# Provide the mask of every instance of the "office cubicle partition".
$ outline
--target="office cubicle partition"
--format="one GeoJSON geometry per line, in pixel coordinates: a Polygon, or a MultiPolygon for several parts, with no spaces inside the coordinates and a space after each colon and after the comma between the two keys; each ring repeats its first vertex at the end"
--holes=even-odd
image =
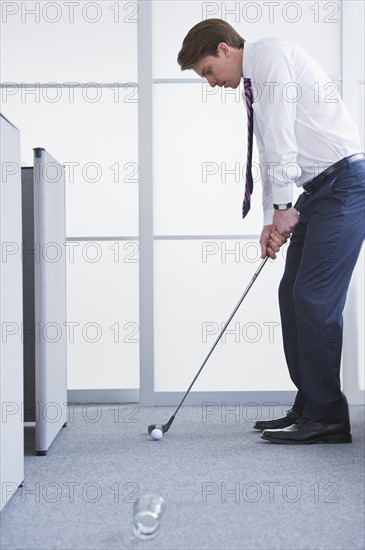
{"type": "Polygon", "coordinates": [[[34,168],[22,168],[23,212],[23,267],[24,283],[23,287],[24,299],[24,360],[24,399],[25,421],[36,421],[36,455],[46,455],[49,447],[61,428],[67,421],[67,345],[66,306],[66,259],[65,188],[65,173],[63,165],[58,162],[43,148],[35,148],[34,153],[34,168]]]}
{"type": "Polygon", "coordinates": [[[22,315],[22,270],[21,253],[22,231],[21,203],[20,132],[13,124],[0,114],[0,160],[1,170],[0,193],[0,229],[1,247],[0,280],[1,333],[0,346],[0,394],[1,398],[0,439],[0,486],[1,492],[0,511],[24,480],[24,433],[22,413],[23,393],[23,347],[21,337],[22,315]]]}

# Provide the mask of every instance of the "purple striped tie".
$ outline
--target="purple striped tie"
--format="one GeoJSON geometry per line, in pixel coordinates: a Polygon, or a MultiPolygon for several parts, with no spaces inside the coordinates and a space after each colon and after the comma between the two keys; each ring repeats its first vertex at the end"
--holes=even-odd
{"type": "Polygon", "coordinates": [[[252,164],[253,129],[253,100],[251,84],[251,80],[248,78],[244,78],[244,89],[243,94],[246,106],[247,112],[248,129],[247,150],[245,193],[243,202],[242,215],[243,219],[246,216],[250,209],[250,205],[251,195],[253,191],[252,164]]]}

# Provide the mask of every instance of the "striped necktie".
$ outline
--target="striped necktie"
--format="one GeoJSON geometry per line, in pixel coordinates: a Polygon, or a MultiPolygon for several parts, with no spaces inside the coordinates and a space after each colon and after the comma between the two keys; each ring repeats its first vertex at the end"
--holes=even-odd
{"type": "Polygon", "coordinates": [[[246,216],[250,209],[250,205],[251,195],[253,191],[252,164],[253,129],[253,100],[251,84],[251,80],[248,78],[244,78],[244,86],[243,95],[247,111],[248,130],[247,149],[247,156],[245,186],[245,193],[243,202],[242,215],[243,219],[246,216]]]}

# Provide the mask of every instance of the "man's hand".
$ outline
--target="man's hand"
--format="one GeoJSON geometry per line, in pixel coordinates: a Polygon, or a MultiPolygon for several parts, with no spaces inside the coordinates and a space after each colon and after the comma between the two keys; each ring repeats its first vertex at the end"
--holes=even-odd
{"type": "Polygon", "coordinates": [[[268,247],[270,258],[271,256],[274,260],[276,258],[276,254],[279,250],[283,244],[287,243],[287,237],[282,235],[273,227],[273,229],[271,233],[270,232],[269,243],[269,249],[268,247]],[[270,255],[270,251],[274,253],[274,255],[270,255]]]}
{"type": "Polygon", "coordinates": [[[299,221],[299,215],[297,211],[293,206],[287,210],[283,211],[275,210],[273,218],[273,225],[274,229],[278,231],[283,237],[288,238],[299,221]]]}
{"type": "Polygon", "coordinates": [[[291,208],[285,211],[281,211],[275,210],[273,220],[273,224],[264,226],[261,236],[260,241],[262,251],[261,258],[264,259],[267,255],[273,259],[276,259],[276,254],[289,237],[299,220],[299,215],[295,208],[291,208]]]}
{"type": "Polygon", "coordinates": [[[278,252],[282,245],[286,243],[288,238],[299,221],[299,214],[295,208],[291,208],[285,211],[281,211],[275,210],[272,225],[265,225],[262,231],[260,239],[261,251],[261,258],[263,259],[268,256],[273,259],[276,259],[276,253],[278,252]]]}
{"type": "Polygon", "coordinates": [[[275,253],[271,247],[270,242],[271,234],[272,234],[274,230],[273,225],[267,225],[263,227],[263,228],[260,239],[261,251],[261,258],[263,259],[267,257],[268,256],[273,259],[277,258],[275,253]]]}
{"type": "Polygon", "coordinates": [[[273,225],[267,225],[263,228],[260,239],[261,251],[262,251],[261,256],[262,260],[268,256],[273,259],[276,259],[276,252],[278,252],[280,248],[287,240],[287,238],[282,236],[274,227],[273,225]]]}

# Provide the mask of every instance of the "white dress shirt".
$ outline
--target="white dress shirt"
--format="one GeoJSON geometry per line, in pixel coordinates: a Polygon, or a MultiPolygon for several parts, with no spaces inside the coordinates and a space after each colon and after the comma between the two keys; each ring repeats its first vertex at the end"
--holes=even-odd
{"type": "Polygon", "coordinates": [[[293,182],[299,187],[342,158],[361,151],[359,134],[354,122],[342,101],[334,83],[320,65],[302,49],[278,38],[265,38],[253,43],[245,42],[243,57],[243,78],[250,78],[253,90],[254,132],[258,144],[263,194],[264,225],[272,224],[273,204],[293,202],[293,182]]]}

